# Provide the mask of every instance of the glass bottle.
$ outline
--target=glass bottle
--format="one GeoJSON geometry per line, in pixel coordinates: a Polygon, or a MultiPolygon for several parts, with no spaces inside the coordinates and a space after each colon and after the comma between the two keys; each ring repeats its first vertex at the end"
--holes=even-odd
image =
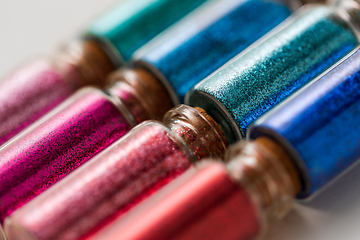
{"type": "Polygon", "coordinates": [[[13,214],[7,221],[7,233],[10,239],[72,239],[87,238],[117,219],[130,209],[189,168],[192,164],[206,157],[223,158],[227,143],[218,125],[202,110],[180,105],[166,114],[164,124],[153,121],[144,122],[85,164],[13,214]]]}
{"type": "Polygon", "coordinates": [[[87,85],[96,85],[100,87],[104,85],[105,76],[111,71],[115,70],[115,66],[103,51],[101,46],[96,42],[92,41],[80,41],[71,45],[66,48],[53,59],[40,59],[30,63],[19,69],[1,80],[0,85],[1,92],[0,97],[0,145],[5,142],[45,114],[55,107],[81,87],[87,85]]]}
{"type": "Polygon", "coordinates": [[[359,28],[352,22],[360,22],[357,14],[349,14],[355,9],[349,7],[319,4],[315,5],[307,4],[285,23],[270,34],[240,54],[225,66],[197,85],[189,93],[185,102],[192,106],[198,106],[207,111],[220,125],[230,143],[246,137],[246,132],[250,124],[266,112],[324,72],[356,48],[359,43],[359,28]]]}

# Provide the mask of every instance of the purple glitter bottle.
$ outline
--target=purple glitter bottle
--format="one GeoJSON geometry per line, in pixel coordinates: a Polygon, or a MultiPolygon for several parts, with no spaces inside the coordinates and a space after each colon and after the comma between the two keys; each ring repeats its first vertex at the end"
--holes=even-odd
{"type": "Polygon", "coordinates": [[[109,77],[109,81],[113,83],[103,91],[94,87],[87,87],[80,90],[52,111],[5,144],[0,151],[0,222],[15,210],[45,190],[128,132],[134,125],[147,119],[161,119],[164,114],[173,104],[169,95],[157,78],[141,69],[131,71],[124,69],[109,77]],[[144,77],[148,81],[143,81],[144,77]]]}

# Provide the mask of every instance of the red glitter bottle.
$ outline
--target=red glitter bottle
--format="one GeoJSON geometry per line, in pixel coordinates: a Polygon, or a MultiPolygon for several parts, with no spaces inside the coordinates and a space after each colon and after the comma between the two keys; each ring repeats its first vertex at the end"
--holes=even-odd
{"type": "Polygon", "coordinates": [[[265,229],[267,220],[271,217],[282,217],[291,207],[293,198],[300,190],[300,184],[298,172],[291,159],[281,147],[268,138],[260,138],[253,142],[241,142],[231,148],[225,158],[228,164],[212,161],[204,161],[196,167],[190,169],[180,177],[119,219],[110,226],[91,238],[101,240],[129,239],[133,240],[150,239],[164,240],[169,239],[185,239],[189,240],[206,239],[249,240],[261,236],[265,229]]]}
{"type": "Polygon", "coordinates": [[[172,101],[166,90],[158,80],[142,69],[129,70],[124,69],[110,77],[110,81],[116,81],[105,91],[92,87],[83,88],[44,117],[32,125],[3,146],[0,152],[0,223],[15,210],[44,191],[56,182],[107,147],[128,132],[136,124],[149,118],[160,119],[166,111],[172,107],[172,101]]]}
{"type": "Polygon", "coordinates": [[[25,66],[0,81],[0,145],[15,135],[55,107],[81,87],[87,85],[95,85],[100,87],[104,86],[105,76],[110,72],[115,70],[115,66],[100,45],[93,40],[85,40],[71,44],[53,59],[40,59],[25,66]]]}
{"type": "Polygon", "coordinates": [[[164,124],[158,122],[150,121],[144,123],[135,128],[128,134],[38,197],[17,211],[6,220],[6,231],[11,239],[73,239],[86,238],[95,234],[98,230],[107,226],[141,201],[185,171],[197,160],[207,157],[222,158],[227,145],[224,135],[218,125],[201,109],[192,108],[184,105],[180,105],[166,114],[164,124]]]}

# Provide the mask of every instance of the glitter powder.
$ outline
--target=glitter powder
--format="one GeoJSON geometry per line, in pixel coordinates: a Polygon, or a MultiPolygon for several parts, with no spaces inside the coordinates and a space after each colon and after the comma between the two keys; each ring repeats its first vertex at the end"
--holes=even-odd
{"type": "Polygon", "coordinates": [[[34,124],[2,148],[0,154],[0,221],[16,209],[51,186],[77,167],[91,158],[130,130],[130,126],[118,109],[101,90],[94,88],[83,88],[53,111],[34,124]]]}
{"type": "Polygon", "coordinates": [[[220,1],[210,1],[188,16],[153,41],[138,52],[134,54],[134,59],[142,61],[137,64],[144,64],[154,71],[162,74],[164,79],[168,81],[179,97],[181,102],[190,88],[213,72],[232,58],[268,32],[284,20],[290,15],[290,10],[283,5],[269,1],[249,0],[224,0],[220,1]]]}
{"type": "Polygon", "coordinates": [[[135,51],[154,37],[206,1],[207,0],[139,0],[135,1],[131,0],[127,0],[120,3],[120,4],[92,23],[87,30],[85,36],[94,37],[102,41],[112,55],[116,62],[121,63],[123,59],[127,62],[135,51]]]}
{"type": "Polygon", "coordinates": [[[49,239],[78,239],[83,235],[110,222],[113,217],[118,217],[142,199],[146,197],[187,169],[193,160],[183,142],[166,127],[156,122],[146,122],[135,128],[128,134],[91,160],[25,206],[14,213],[11,218],[17,222],[38,240],[49,239]]]}
{"type": "Polygon", "coordinates": [[[39,60],[29,65],[6,78],[0,81],[0,87],[1,91],[0,98],[0,145],[6,141],[53,108],[66,98],[71,95],[74,91],[57,69],[51,62],[44,60],[39,60]]]}
{"type": "Polygon", "coordinates": [[[360,49],[352,55],[314,83],[308,86],[297,95],[292,97],[256,121],[249,132],[251,138],[256,138],[263,135],[269,135],[280,142],[292,155],[301,171],[307,187],[303,189],[299,197],[307,197],[328,183],[357,161],[360,157],[360,91],[360,49]]]}
{"type": "Polygon", "coordinates": [[[253,203],[252,199],[243,187],[231,179],[224,165],[212,162],[204,166],[194,169],[188,171],[162,190],[114,224],[107,231],[103,231],[95,237],[90,239],[108,240],[125,239],[139,240],[144,239],[155,239],[159,240],[174,239],[185,239],[189,240],[202,239],[218,239],[245,240],[252,239],[259,234],[261,227],[261,221],[258,215],[256,207],[253,203]]]}
{"type": "Polygon", "coordinates": [[[230,64],[196,86],[194,91],[190,93],[188,101],[192,106],[199,106],[205,110],[221,124],[223,129],[232,128],[226,133],[229,141],[233,142],[241,137],[245,137],[246,131],[251,123],[267,111],[310,81],[343,57],[358,45],[358,41],[354,33],[345,20],[341,19],[336,10],[329,6],[316,6],[306,9],[276,32],[253,48],[238,57],[230,64]],[[226,122],[229,114],[235,121],[233,125],[226,122]],[[240,133],[234,133],[240,129],[240,133]]]}

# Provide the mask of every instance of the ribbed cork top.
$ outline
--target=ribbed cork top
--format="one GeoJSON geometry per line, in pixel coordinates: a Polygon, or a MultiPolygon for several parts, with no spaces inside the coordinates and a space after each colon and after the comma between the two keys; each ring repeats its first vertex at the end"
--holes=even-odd
{"type": "Polygon", "coordinates": [[[275,217],[282,218],[292,207],[294,197],[300,192],[301,186],[301,181],[297,170],[291,158],[281,146],[269,138],[264,137],[251,141],[242,141],[230,147],[225,158],[230,173],[237,182],[248,190],[251,195],[259,202],[263,211],[270,217],[275,217]]]}
{"type": "Polygon", "coordinates": [[[74,42],[62,50],[60,54],[57,59],[58,64],[61,65],[64,70],[64,74],[68,76],[68,80],[70,83],[75,82],[81,82],[76,85],[94,85],[100,87],[104,87],[106,83],[106,78],[108,74],[116,69],[116,67],[103,49],[101,45],[97,42],[93,40],[81,40],[74,42]]]}
{"type": "Polygon", "coordinates": [[[228,146],[228,143],[223,131],[222,130],[219,124],[209,115],[207,113],[205,110],[199,107],[194,107],[196,110],[200,112],[203,117],[207,119],[211,125],[215,128],[218,134],[219,134],[222,141],[224,143],[228,146]]]}
{"type": "Polygon", "coordinates": [[[179,105],[171,110],[165,115],[164,122],[171,130],[179,135],[186,143],[197,160],[200,160],[206,157],[218,158],[223,159],[228,144],[222,131],[218,124],[201,108],[194,108],[184,105],[179,105]]]}
{"type": "Polygon", "coordinates": [[[166,89],[158,79],[151,73],[141,68],[136,68],[134,69],[124,67],[108,76],[108,85],[105,89],[115,97],[119,98],[126,107],[136,121],[138,123],[150,119],[157,120],[161,120],[166,112],[173,107],[172,101],[166,89]]]}
{"type": "Polygon", "coordinates": [[[301,189],[301,185],[299,172],[290,156],[285,150],[284,148],[274,141],[266,137],[260,137],[255,140],[255,143],[260,145],[260,146],[265,148],[273,154],[287,171],[292,181],[292,183],[295,189],[296,194],[298,194],[299,193],[301,189]]]}

